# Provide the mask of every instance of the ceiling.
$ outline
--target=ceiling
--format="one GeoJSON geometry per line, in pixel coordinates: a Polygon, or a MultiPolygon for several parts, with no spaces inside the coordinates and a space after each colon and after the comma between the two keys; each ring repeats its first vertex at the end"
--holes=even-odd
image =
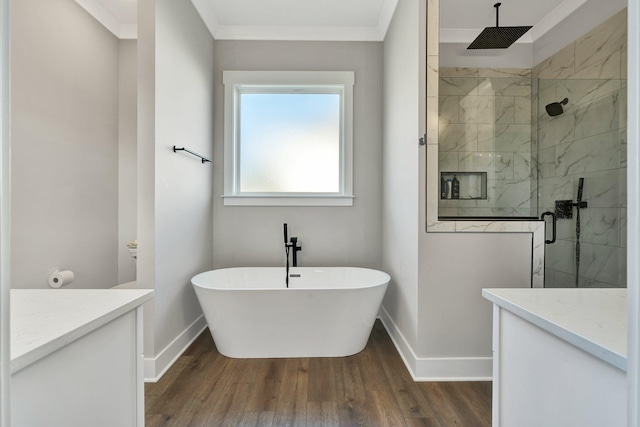
{"type": "Polygon", "coordinates": [[[121,39],[132,39],[137,38],[137,0],[75,0],[81,6],[117,37],[121,39]]]}
{"type": "MultiPolygon", "coordinates": [[[[399,0],[190,0],[193,4],[216,39],[253,40],[349,40],[382,41],[399,0]]],[[[626,5],[627,0],[504,0],[500,8],[500,26],[533,25],[532,29],[519,40],[518,44],[532,44],[559,27],[569,33],[574,33],[594,21],[608,17],[606,9],[615,6],[619,11],[622,4],[626,5]],[[577,29],[566,27],[567,17],[590,10],[593,17],[577,20],[577,29]]],[[[495,26],[495,0],[440,0],[440,44],[470,43],[484,27],[495,26]]],[[[136,38],[137,0],[75,0],[119,38],[136,38]]]]}
{"type": "MultiPolygon", "coordinates": [[[[486,27],[492,27],[496,25],[496,15],[495,0],[448,0],[440,2],[440,18],[441,42],[459,41],[470,42],[486,27]]],[[[570,2],[572,7],[564,9],[574,9],[583,1],[567,0],[562,1],[554,0],[507,0],[502,2],[499,10],[500,26],[533,26],[539,28],[549,20],[558,22],[564,18],[556,9],[560,9],[563,4],[568,5],[570,2]]],[[[533,33],[529,31],[521,42],[532,42],[533,33]]]]}
{"type": "Polygon", "coordinates": [[[332,40],[379,41],[383,40],[397,4],[397,0],[234,0],[191,0],[216,39],[255,40],[332,40]]]}
{"type": "Polygon", "coordinates": [[[534,26],[508,49],[472,51],[466,48],[485,27],[492,27],[496,25],[496,0],[440,0],[440,66],[453,67],[489,67],[512,68],[530,68],[564,47],[627,6],[627,0],[504,0],[499,9],[499,26],[534,26]]]}

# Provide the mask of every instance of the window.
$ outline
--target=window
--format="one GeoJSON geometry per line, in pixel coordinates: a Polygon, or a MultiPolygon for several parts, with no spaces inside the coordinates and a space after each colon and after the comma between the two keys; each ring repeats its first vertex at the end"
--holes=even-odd
{"type": "Polygon", "coordinates": [[[225,71],[223,77],[225,88],[225,118],[224,205],[337,206],[351,206],[353,202],[352,182],[353,96],[354,72],[303,72],[225,71]]]}

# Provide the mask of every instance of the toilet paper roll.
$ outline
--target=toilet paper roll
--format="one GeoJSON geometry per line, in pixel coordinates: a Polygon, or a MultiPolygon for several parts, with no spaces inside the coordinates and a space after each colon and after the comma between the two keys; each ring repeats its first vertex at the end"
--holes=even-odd
{"type": "Polygon", "coordinates": [[[55,288],[60,288],[61,286],[70,284],[74,280],[75,276],[73,272],[69,270],[65,270],[63,271],[57,271],[50,275],[48,281],[50,287],[55,288]]]}

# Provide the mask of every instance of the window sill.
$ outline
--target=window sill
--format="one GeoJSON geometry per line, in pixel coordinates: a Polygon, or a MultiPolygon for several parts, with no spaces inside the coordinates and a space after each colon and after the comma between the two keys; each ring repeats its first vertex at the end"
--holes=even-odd
{"type": "Polygon", "coordinates": [[[333,196],[299,195],[283,197],[281,196],[266,196],[262,195],[258,196],[248,195],[223,195],[224,202],[224,206],[337,206],[342,207],[349,206],[353,206],[353,202],[354,196],[345,196],[339,195],[333,196]]]}

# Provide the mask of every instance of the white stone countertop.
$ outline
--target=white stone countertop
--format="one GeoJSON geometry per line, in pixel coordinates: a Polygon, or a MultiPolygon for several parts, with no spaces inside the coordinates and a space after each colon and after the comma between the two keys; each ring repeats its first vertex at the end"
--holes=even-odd
{"type": "Polygon", "coordinates": [[[11,337],[10,346],[12,374],[61,348],[116,318],[141,305],[153,297],[153,290],[113,289],[52,289],[48,290],[24,289],[15,289],[10,291],[10,322],[11,337]]]}
{"type": "Polygon", "coordinates": [[[535,289],[483,289],[482,294],[485,298],[518,316],[625,372],[627,368],[627,289],[566,288],[568,289],[533,288],[535,289]]]}

